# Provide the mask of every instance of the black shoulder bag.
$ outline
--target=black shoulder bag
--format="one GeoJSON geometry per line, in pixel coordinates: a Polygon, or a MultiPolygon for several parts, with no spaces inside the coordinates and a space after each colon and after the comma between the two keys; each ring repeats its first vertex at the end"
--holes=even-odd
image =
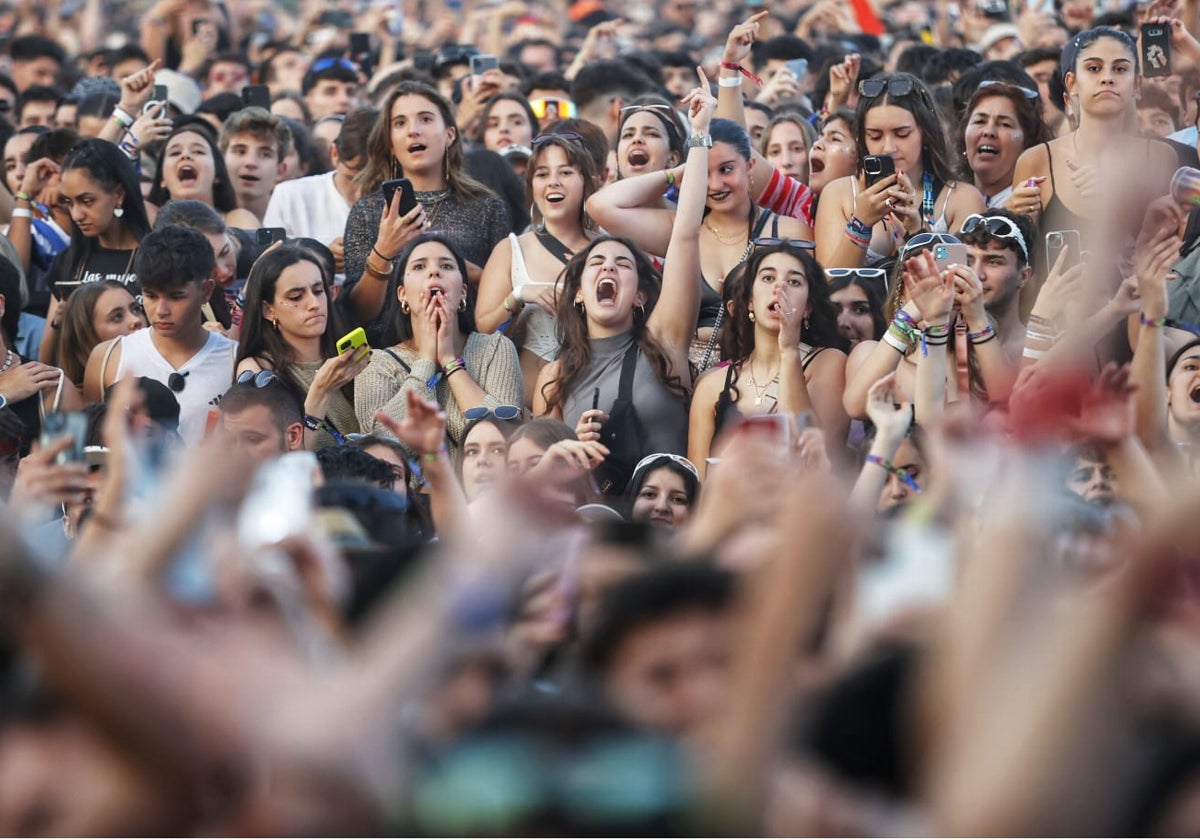
{"type": "Polygon", "coordinates": [[[609,413],[609,419],[600,430],[600,441],[609,451],[609,456],[593,472],[597,485],[602,493],[608,496],[620,496],[631,478],[635,467],[643,456],[643,430],[633,399],[633,384],[639,349],[635,341],[625,353],[619,383],[618,396],[609,413]]]}

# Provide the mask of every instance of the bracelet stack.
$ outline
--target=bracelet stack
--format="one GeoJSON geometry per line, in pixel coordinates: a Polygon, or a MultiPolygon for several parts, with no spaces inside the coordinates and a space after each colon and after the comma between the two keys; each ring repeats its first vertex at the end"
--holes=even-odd
{"type": "Polygon", "coordinates": [[[466,367],[464,359],[460,357],[453,360],[445,366],[442,371],[444,378],[448,379],[452,374],[464,369],[466,367]]]}
{"type": "Polygon", "coordinates": [[[1022,356],[1035,360],[1040,359],[1056,342],[1060,334],[1054,323],[1047,319],[1031,313],[1026,330],[1026,345],[1022,356]]]}
{"type": "Polygon", "coordinates": [[[898,310],[893,320],[883,337],[884,341],[903,355],[907,355],[913,345],[920,341],[921,333],[915,321],[904,310],[898,310]]]}
{"type": "Polygon", "coordinates": [[[949,323],[944,324],[927,326],[921,335],[921,350],[922,356],[928,356],[928,346],[947,346],[951,329],[949,323]]]}
{"type": "Polygon", "coordinates": [[[867,463],[873,464],[882,468],[891,475],[895,476],[907,487],[916,493],[921,493],[920,488],[908,471],[896,466],[889,461],[878,456],[868,454],[865,459],[867,463]]]}
{"type": "Polygon", "coordinates": [[[371,250],[373,254],[383,261],[387,267],[383,269],[379,269],[372,265],[368,257],[365,266],[368,273],[378,278],[385,280],[389,280],[394,269],[394,257],[390,259],[385,256],[373,245],[371,250]]]}
{"type": "Polygon", "coordinates": [[[865,250],[869,247],[871,236],[871,227],[853,215],[845,227],[846,236],[859,247],[865,250]]]}
{"type": "Polygon", "coordinates": [[[977,332],[967,332],[967,339],[974,345],[979,345],[987,343],[995,339],[997,334],[993,325],[989,323],[981,330],[977,332]]]}
{"type": "Polygon", "coordinates": [[[131,160],[138,160],[140,152],[140,141],[132,134],[126,133],[118,144],[118,148],[131,160]]]}
{"type": "Polygon", "coordinates": [[[120,125],[123,129],[127,130],[132,127],[135,121],[133,116],[119,107],[115,107],[111,118],[120,125]]]}

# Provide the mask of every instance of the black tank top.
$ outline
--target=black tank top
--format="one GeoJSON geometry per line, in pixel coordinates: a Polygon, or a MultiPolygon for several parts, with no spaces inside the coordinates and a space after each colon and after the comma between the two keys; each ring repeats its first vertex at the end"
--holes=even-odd
{"type": "MultiPolygon", "coordinates": [[[[713,437],[714,441],[726,425],[734,423],[743,417],[733,397],[733,375],[738,365],[728,364],[724,387],[719,396],[715,408],[715,416],[713,437]]],[[[802,361],[802,371],[806,372],[812,361],[827,348],[823,347],[811,347],[805,355],[802,361]]],[[[775,413],[773,408],[769,413],[775,413]]]]}
{"type": "MultiPolygon", "coordinates": [[[[723,304],[722,294],[713,288],[707,280],[702,277],[698,327],[713,327],[716,323],[723,304]]],[[[738,263],[725,277],[725,283],[742,266],[749,255],[754,241],[762,236],[768,222],[771,223],[771,237],[778,238],[779,215],[769,212],[761,212],[755,219],[746,249],[738,263]]]]}

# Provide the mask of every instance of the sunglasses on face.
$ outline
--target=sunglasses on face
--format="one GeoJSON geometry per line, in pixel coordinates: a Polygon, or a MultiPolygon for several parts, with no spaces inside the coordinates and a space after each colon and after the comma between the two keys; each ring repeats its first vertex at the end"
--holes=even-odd
{"type": "Polygon", "coordinates": [[[756,247],[774,247],[783,245],[792,248],[811,251],[815,249],[815,242],[803,239],[794,239],[774,238],[769,237],[755,239],[752,244],[756,247]]]}
{"type": "Polygon", "coordinates": [[[577,116],[577,107],[572,101],[549,98],[537,98],[528,100],[534,114],[539,120],[544,119],[549,115],[558,119],[571,119],[577,116]]]}
{"type": "Polygon", "coordinates": [[[1000,86],[1004,88],[1018,91],[1027,99],[1034,100],[1039,97],[1038,91],[1026,87],[997,80],[987,80],[982,82],[978,85],[977,90],[984,89],[995,86],[1000,86]]]}
{"type": "Polygon", "coordinates": [[[563,133],[557,133],[540,135],[534,138],[531,144],[534,149],[547,142],[556,139],[571,142],[582,143],[583,140],[582,135],[574,132],[565,132],[563,133]]]}
{"type": "Polygon", "coordinates": [[[509,420],[520,419],[524,410],[518,406],[502,405],[494,408],[490,408],[486,406],[479,406],[468,409],[463,412],[464,419],[470,421],[479,420],[491,416],[499,420],[509,420]]]}
{"type": "Polygon", "coordinates": [[[918,88],[912,79],[904,78],[882,79],[875,78],[859,81],[858,90],[861,96],[868,98],[875,98],[886,92],[889,96],[900,97],[910,95],[918,88]]]}
{"type": "Polygon", "coordinates": [[[832,268],[824,270],[828,279],[838,279],[855,276],[865,279],[878,280],[886,280],[887,272],[881,268],[832,268]]]}
{"type": "Polygon", "coordinates": [[[984,217],[978,214],[972,214],[965,219],[959,232],[966,234],[973,234],[981,228],[993,237],[1014,240],[1019,246],[1027,262],[1029,257],[1025,240],[1018,227],[1010,220],[1001,216],[984,217]]]}

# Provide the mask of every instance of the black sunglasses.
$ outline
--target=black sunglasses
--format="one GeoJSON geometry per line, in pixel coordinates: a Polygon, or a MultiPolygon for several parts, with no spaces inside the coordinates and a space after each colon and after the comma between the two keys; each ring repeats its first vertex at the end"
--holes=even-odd
{"type": "Polygon", "coordinates": [[[241,385],[252,383],[257,388],[261,389],[267,387],[277,379],[276,375],[273,371],[267,370],[254,371],[248,370],[240,373],[236,380],[236,384],[241,385]]]}
{"type": "Polygon", "coordinates": [[[890,96],[899,97],[910,95],[917,89],[914,80],[907,78],[897,78],[887,79],[873,78],[860,81],[858,85],[858,90],[861,96],[868,98],[876,98],[886,91],[890,96]]]}
{"type": "Polygon", "coordinates": [[[582,143],[583,139],[582,135],[575,132],[565,132],[561,133],[555,133],[539,135],[532,140],[531,144],[532,148],[536,149],[541,145],[552,140],[558,140],[582,143]]]}
{"type": "Polygon", "coordinates": [[[768,237],[755,239],[752,244],[757,247],[773,247],[783,245],[793,248],[810,251],[815,249],[815,242],[810,240],[800,239],[789,239],[768,237]]]}
{"type": "Polygon", "coordinates": [[[511,420],[521,418],[523,411],[521,407],[506,405],[501,405],[493,409],[486,406],[479,406],[468,409],[463,412],[464,419],[471,421],[482,419],[490,415],[500,420],[511,420]]]}
{"type": "Polygon", "coordinates": [[[170,390],[175,393],[180,393],[186,388],[186,378],[190,372],[186,371],[181,373],[176,372],[169,375],[167,381],[167,385],[170,390]]]}

